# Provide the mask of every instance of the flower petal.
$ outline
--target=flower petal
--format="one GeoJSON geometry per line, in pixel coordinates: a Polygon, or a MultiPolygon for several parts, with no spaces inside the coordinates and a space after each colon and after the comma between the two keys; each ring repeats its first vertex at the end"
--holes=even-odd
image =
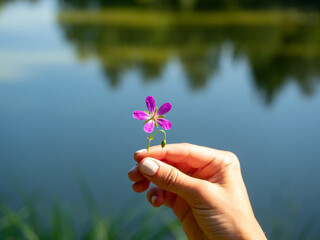
{"type": "Polygon", "coordinates": [[[145,123],[144,127],[144,131],[148,133],[151,133],[153,131],[154,127],[154,122],[155,121],[151,120],[149,121],[146,123],[145,123]]]}
{"type": "Polygon", "coordinates": [[[146,99],[146,104],[148,109],[151,114],[153,114],[155,110],[155,106],[156,107],[154,98],[151,96],[147,96],[146,99]]]}
{"type": "Polygon", "coordinates": [[[150,118],[149,114],[143,111],[134,111],[133,116],[133,118],[140,120],[146,120],[150,118]]]}
{"type": "Polygon", "coordinates": [[[172,106],[168,101],[167,103],[165,103],[161,106],[157,112],[157,116],[160,116],[165,114],[171,110],[172,106]]]}
{"type": "Polygon", "coordinates": [[[171,129],[171,125],[170,121],[167,120],[163,118],[157,118],[156,120],[159,125],[164,129],[167,130],[171,129]]]}

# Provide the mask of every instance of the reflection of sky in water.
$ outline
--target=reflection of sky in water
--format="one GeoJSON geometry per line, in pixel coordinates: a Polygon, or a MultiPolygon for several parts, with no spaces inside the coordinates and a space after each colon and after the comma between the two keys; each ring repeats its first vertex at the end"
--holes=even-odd
{"type": "Polygon", "coordinates": [[[0,63],[1,67],[0,76],[0,82],[9,81],[21,80],[25,81],[26,77],[32,77],[34,71],[46,66],[59,65],[64,65],[74,63],[75,58],[66,44],[64,44],[55,23],[55,12],[52,10],[54,1],[42,1],[38,4],[33,4],[25,2],[20,2],[9,5],[0,15],[0,63]]]}
{"type": "MultiPolygon", "coordinates": [[[[219,55],[217,71],[211,75],[206,88],[193,92],[188,85],[184,70],[178,58],[173,56],[162,70],[158,81],[144,82],[140,71],[135,68],[122,72],[120,85],[116,88],[110,88],[107,77],[100,70],[99,64],[93,60],[83,63],[78,62],[71,49],[62,38],[55,22],[52,7],[48,1],[37,5],[31,5],[23,3],[15,4],[1,12],[0,19],[0,180],[0,198],[8,202],[13,202],[14,192],[12,184],[19,183],[28,193],[42,188],[50,199],[78,200],[79,194],[75,176],[79,172],[85,176],[101,204],[105,204],[106,200],[120,204],[126,203],[133,194],[127,178],[127,171],[133,166],[132,154],[135,150],[146,147],[146,139],[142,129],[142,123],[132,119],[132,111],[145,108],[144,97],[152,94],[159,105],[166,101],[172,102],[173,108],[167,117],[174,125],[167,135],[167,143],[188,142],[233,151],[238,155],[242,164],[242,170],[255,211],[263,226],[268,224],[267,216],[274,215],[283,216],[287,224],[292,220],[283,205],[286,200],[291,201],[299,207],[299,221],[303,221],[320,212],[318,203],[320,198],[319,151],[320,94],[318,85],[313,96],[308,98],[302,95],[297,86],[293,83],[287,84],[271,106],[264,105],[253,85],[252,69],[245,55],[233,59],[233,43],[225,43],[219,55]],[[18,12],[20,17],[29,21],[11,22],[18,12]],[[36,19],[30,20],[30,15],[36,19]]],[[[144,196],[137,197],[144,202],[144,196]]]]}

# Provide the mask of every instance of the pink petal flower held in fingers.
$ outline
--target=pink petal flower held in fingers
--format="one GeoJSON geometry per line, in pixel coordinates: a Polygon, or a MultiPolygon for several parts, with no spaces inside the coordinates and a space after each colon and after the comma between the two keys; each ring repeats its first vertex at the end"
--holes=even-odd
{"type": "Polygon", "coordinates": [[[149,111],[134,111],[133,116],[133,118],[140,120],[145,120],[144,129],[145,132],[150,133],[154,130],[154,126],[158,127],[158,123],[163,129],[168,130],[171,128],[171,124],[169,120],[164,119],[164,114],[168,113],[171,110],[172,106],[169,102],[165,103],[157,110],[154,98],[151,96],[147,96],[146,99],[146,103],[148,110],[149,111]]]}

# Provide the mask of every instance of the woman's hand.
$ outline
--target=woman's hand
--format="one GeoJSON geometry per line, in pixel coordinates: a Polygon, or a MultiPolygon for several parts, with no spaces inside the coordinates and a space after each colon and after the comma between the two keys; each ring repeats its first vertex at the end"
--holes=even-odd
{"type": "Polygon", "coordinates": [[[148,189],[151,181],[157,186],[150,189],[147,194],[147,198],[153,206],[157,207],[163,204],[172,209],[175,214],[182,224],[186,235],[190,239],[253,239],[257,240],[266,238],[254,215],[248,196],[246,188],[242,178],[239,161],[233,153],[213,149],[189,144],[169,144],[163,150],[160,146],[150,147],[149,158],[145,158],[147,153],[145,149],[134,153],[134,158],[139,164],[128,173],[130,180],[135,182],[132,187],[135,192],[142,192],[148,189]]]}

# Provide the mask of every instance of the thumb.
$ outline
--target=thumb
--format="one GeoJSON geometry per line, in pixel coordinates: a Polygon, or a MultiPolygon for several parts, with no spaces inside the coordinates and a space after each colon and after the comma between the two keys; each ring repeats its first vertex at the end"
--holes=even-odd
{"type": "Polygon", "coordinates": [[[178,170],[178,169],[170,165],[160,161],[153,158],[145,158],[140,162],[139,167],[140,172],[150,181],[159,187],[163,189],[174,193],[186,199],[187,201],[193,198],[193,197],[199,189],[200,184],[201,180],[196,178],[191,177],[178,170]]]}

